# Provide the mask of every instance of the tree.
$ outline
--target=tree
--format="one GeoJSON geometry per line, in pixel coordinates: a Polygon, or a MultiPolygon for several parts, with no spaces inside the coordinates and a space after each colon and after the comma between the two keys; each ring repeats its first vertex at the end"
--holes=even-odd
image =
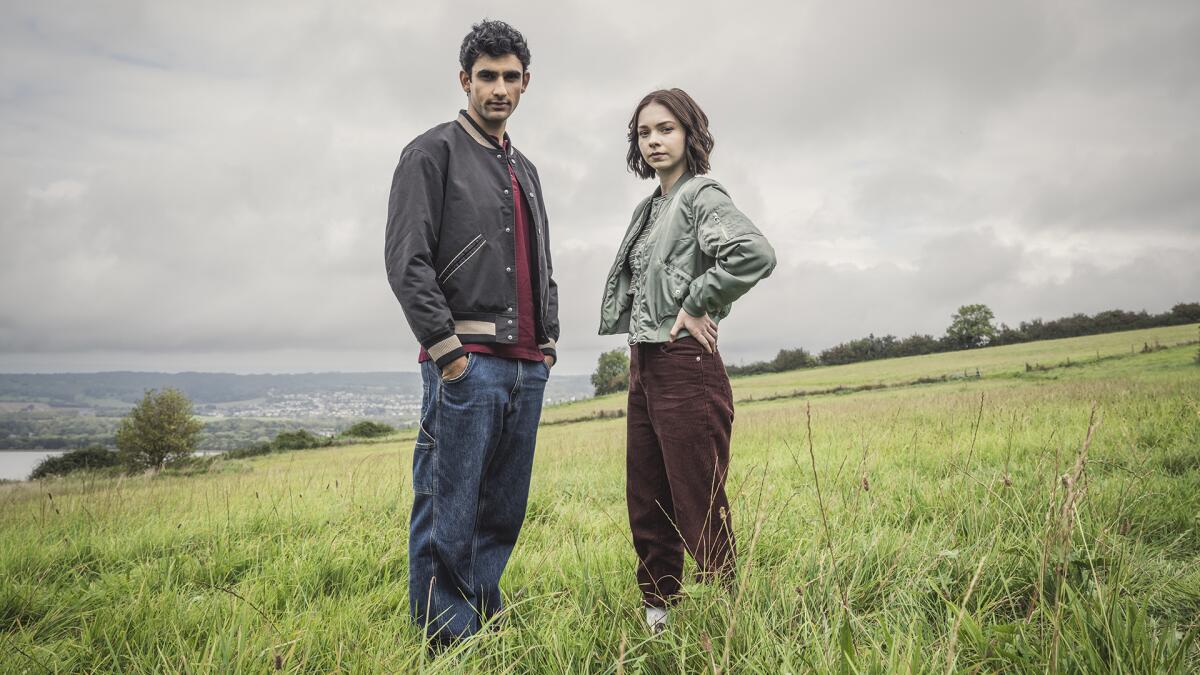
{"type": "Polygon", "coordinates": [[[770,364],[772,372],[782,372],[818,366],[817,359],[803,348],[797,348],[795,349],[781,349],[770,364]]]}
{"type": "Polygon", "coordinates": [[[1200,322],[1200,303],[1180,303],[1173,306],[1170,314],[1181,323],[1200,322]]]}
{"type": "Polygon", "coordinates": [[[602,353],[599,357],[596,371],[592,374],[591,379],[595,392],[595,396],[599,396],[628,389],[628,382],[629,360],[624,350],[618,349],[602,353]]]}
{"type": "Polygon", "coordinates": [[[192,412],[192,402],[181,392],[172,388],[166,388],[159,392],[148,390],[141,401],[122,420],[116,434],[116,442],[122,463],[131,471],[150,469],[161,469],[166,462],[191,455],[195,449],[203,424],[194,418],[192,412]]]}
{"type": "Polygon", "coordinates": [[[946,331],[947,339],[961,348],[969,348],[986,346],[996,337],[997,329],[993,323],[994,317],[992,310],[983,304],[973,304],[960,307],[952,317],[952,322],[946,331]]]}

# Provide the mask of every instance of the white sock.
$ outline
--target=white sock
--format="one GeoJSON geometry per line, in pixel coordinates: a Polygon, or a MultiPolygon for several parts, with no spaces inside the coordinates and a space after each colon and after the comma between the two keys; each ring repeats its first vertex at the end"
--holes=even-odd
{"type": "Polygon", "coordinates": [[[668,609],[659,607],[647,607],[645,611],[647,624],[651,629],[659,629],[667,625],[669,618],[668,609]]]}

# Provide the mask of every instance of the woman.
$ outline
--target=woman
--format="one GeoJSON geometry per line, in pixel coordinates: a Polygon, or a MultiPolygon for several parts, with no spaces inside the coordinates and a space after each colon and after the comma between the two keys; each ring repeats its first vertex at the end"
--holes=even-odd
{"type": "Polygon", "coordinates": [[[775,253],[756,226],[737,209],[720,183],[700,176],[708,172],[713,143],[706,115],[685,91],[677,89],[653,91],[638,103],[628,127],[628,168],[641,178],[658,177],[660,187],[637,206],[608,277],[601,309],[601,334],[627,333],[631,350],[627,424],[627,504],[638,565],[637,576],[650,628],[657,632],[667,624],[669,608],[679,594],[685,548],[697,562],[700,579],[728,584],[733,580],[735,545],[725,485],[734,410],[729,381],[718,350],[718,322],[730,312],[732,303],[773,270],[775,253]]]}

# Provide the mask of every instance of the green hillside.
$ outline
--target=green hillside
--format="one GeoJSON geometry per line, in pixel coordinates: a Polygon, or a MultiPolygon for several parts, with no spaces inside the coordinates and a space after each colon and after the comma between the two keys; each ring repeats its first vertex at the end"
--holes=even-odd
{"type": "MultiPolygon", "coordinates": [[[[691,584],[666,634],[651,637],[642,624],[624,501],[624,419],[548,425],[541,429],[527,523],[503,583],[509,605],[502,625],[434,658],[407,619],[407,518],[411,496],[411,439],[218,462],[205,475],[78,478],[0,487],[0,672],[536,672],[1180,672],[1200,671],[1200,365],[1193,325],[810,370],[738,380],[730,496],[739,545],[738,587],[732,595],[691,584]],[[876,390],[760,400],[794,391],[879,384],[899,385],[876,390]],[[908,386],[905,382],[965,372],[971,377],[908,386]],[[1055,366],[1069,358],[1074,365],[1026,372],[1025,363],[1055,366]],[[1141,353],[1156,338],[1166,349],[1141,353]]],[[[614,397],[546,411],[558,419],[620,406],[614,397]]]]}
{"type": "MultiPolygon", "coordinates": [[[[1136,355],[1147,345],[1172,346],[1197,341],[1198,324],[1139,330],[970,350],[881,360],[736,378],[732,382],[735,400],[740,402],[803,392],[821,391],[841,387],[849,388],[880,384],[893,385],[914,382],[923,378],[959,378],[978,374],[985,379],[1024,373],[1026,364],[1052,366],[1067,362],[1078,363],[1100,358],[1136,355]]],[[[549,407],[544,411],[543,421],[552,423],[619,411],[625,407],[625,393],[620,393],[549,407]]]]}

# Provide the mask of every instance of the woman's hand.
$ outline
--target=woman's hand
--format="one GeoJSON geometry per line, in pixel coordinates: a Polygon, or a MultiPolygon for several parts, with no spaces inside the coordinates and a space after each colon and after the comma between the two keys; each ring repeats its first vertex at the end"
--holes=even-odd
{"type": "Polygon", "coordinates": [[[677,318],[670,332],[670,338],[672,342],[676,339],[681,326],[692,336],[710,353],[714,353],[717,347],[717,337],[718,331],[717,324],[705,314],[699,317],[694,317],[681,308],[678,313],[677,318]]]}

